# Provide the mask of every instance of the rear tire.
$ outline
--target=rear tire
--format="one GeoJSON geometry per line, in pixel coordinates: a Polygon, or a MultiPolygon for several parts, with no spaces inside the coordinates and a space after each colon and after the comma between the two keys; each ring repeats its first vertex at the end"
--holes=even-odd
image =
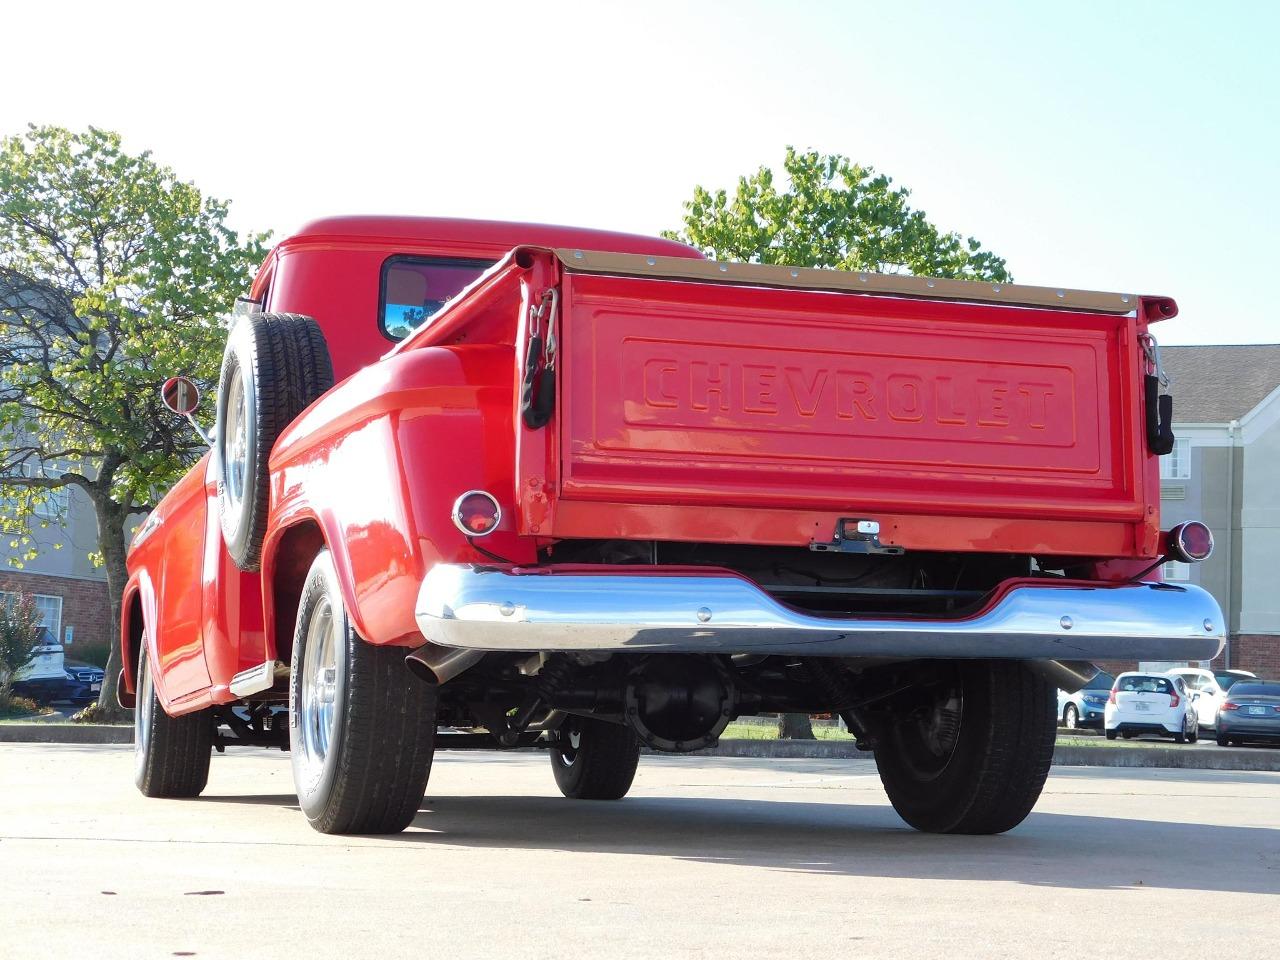
{"type": "Polygon", "coordinates": [[[1226,747],[1230,745],[1230,742],[1228,738],[1220,734],[1216,738],[1217,745],[1221,747],[1226,747]]]}
{"type": "Polygon", "coordinates": [[[1056,695],[1053,685],[1016,661],[959,661],[948,665],[948,674],[924,696],[914,709],[903,709],[882,727],[875,757],[881,780],[896,811],[910,825],[927,833],[996,834],[1021,824],[1037,801],[1047,777],[1056,739],[1056,695]]]}
{"type": "Polygon", "coordinates": [[[232,330],[225,349],[217,395],[217,430],[214,453],[221,527],[228,552],[240,570],[258,571],[268,509],[268,457],[279,435],[310,404],[333,385],[333,369],[323,335],[314,319],[296,314],[258,313],[242,317],[232,330]]]}
{"type": "Polygon", "coordinates": [[[1115,730],[1105,730],[1105,736],[1107,740],[1116,740],[1119,733],[1115,730]]]}
{"type": "Polygon", "coordinates": [[[212,709],[206,709],[175,717],[166,713],[155,692],[145,641],[141,646],[137,670],[134,742],[135,760],[135,782],[142,795],[155,798],[191,798],[199,796],[207,784],[215,727],[212,709]]]}
{"type": "Polygon", "coordinates": [[[435,749],[436,693],[406,668],[404,648],[369,645],[352,629],[342,598],[337,577],[329,552],[322,549],[313,563],[304,584],[294,638],[289,702],[291,763],[300,807],[314,829],[327,834],[385,834],[403,831],[417,815],[426,788],[435,749]]]}
{"type": "Polygon", "coordinates": [[[640,751],[640,740],[631,727],[570,715],[552,735],[552,746],[549,752],[555,780],[563,795],[572,799],[599,800],[617,800],[625,796],[631,787],[637,769],[640,751]]]}

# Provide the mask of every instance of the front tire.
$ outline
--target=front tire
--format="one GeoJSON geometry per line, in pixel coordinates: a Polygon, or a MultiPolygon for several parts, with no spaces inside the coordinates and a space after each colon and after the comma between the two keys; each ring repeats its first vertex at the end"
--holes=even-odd
{"type": "Polygon", "coordinates": [[[156,798],[191,798],[199,796],[207,784],[215,727],[212,711],[208,709],[173,717],[166,713],[155,690],[145,642],[141,646],[137,667],[136,702],[134,717],[135,784],[144,796],[156,798]]]}
{"type": "Polygon", "coordinates": [[[906,822],[920,831],[937,833],[996,834],[1017,826],[1028,815],[1043,789],[1054,749],[1056,733],[1056,696],[1053,686],[1016,661],[961,661],[946,665],[946,672],[911,709],[903,709],[884,726],[874,755],[882,782],[895,809],[906,822]]]}
{"type": "Polygon", "coordinates": [[[384,834],[402,832],[414,819],[424,795],[434,753],[436,710],[435,693],[405,667],[403,648],[369,645],[353,629],[346,611],[332,559],[327,550],[322,550],[311,566],[303,588],[293,643],[289,702],[291,763],[300,807],[314,829],[327,834],[384,834]]]}
{"type": "Polygon", "coordinates": [[[1080,724],[1078,711],[1074,704],[1068,704],[1064,711],[1064,723],[1065,727],[1071,730],[1075,730],[1079,728],[1080,724]]]}
{"type": "Polygon", "coordinates": [[[570,715],[552,735],[552,745],[549,752],[555,780],[563,795],[571,799],[616,800],[625,796],[631,787],[637,769],[640,751],[640,740],[632,728],[595,719],[570,715]]]}

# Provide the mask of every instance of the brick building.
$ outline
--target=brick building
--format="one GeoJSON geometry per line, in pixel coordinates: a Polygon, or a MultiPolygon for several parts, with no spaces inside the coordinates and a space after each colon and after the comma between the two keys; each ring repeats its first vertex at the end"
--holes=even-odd
{"type": "MultiPolygon", "coordinates": [[[[38,522],[29,525],[29,532],[37,544],[39,555],[35,560],[25,561],[21,570],[14,569],[10,561],[15,555],[7,537],[0,541],[0,594],[21,591],[34,595],[44,626],[66,645],[68,656],[74,658],[76,647],[108,643],[114,636],[104,572],[92,565],[88,557],[97,547],[96,520],[90,500],[80,488],[70,487],[59,490],[42,509],[39,520],[48,524],[43,529],[38,522]]],[[[11,512],[11,505],[0,502],[0,511],[11,512]]]]}

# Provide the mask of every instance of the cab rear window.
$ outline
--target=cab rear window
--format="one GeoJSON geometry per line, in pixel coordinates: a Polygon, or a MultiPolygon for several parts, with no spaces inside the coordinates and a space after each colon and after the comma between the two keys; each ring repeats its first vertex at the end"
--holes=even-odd
{"type": "Polygon", "coordinates": [[[401,340],[436,313],[494,263],[490,260],[454,258],[397,256],[385,261],[382,271],[380,293],[379,326],[384,335],[393,340],[401,340]]]}
{"type": "Polygon", "coordinates": [[[1118,682],[1117,690],[1123,692],[1154,693],[1171,694],[1173,690],[1170,680],[1162,677],[1144,676],[1122,677],[1118,682]]]}

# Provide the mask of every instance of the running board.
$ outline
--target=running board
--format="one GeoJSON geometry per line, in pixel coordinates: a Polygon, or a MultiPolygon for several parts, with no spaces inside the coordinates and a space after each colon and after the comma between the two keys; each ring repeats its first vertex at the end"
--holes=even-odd
{"type": "Polygon", "coordinates": [[[279,661],[268,661],[235,674],[229,686],[230,691],[239,698],[262,692],[273,687],[278,677],[289,676],[289,666],[279,661]]]}

